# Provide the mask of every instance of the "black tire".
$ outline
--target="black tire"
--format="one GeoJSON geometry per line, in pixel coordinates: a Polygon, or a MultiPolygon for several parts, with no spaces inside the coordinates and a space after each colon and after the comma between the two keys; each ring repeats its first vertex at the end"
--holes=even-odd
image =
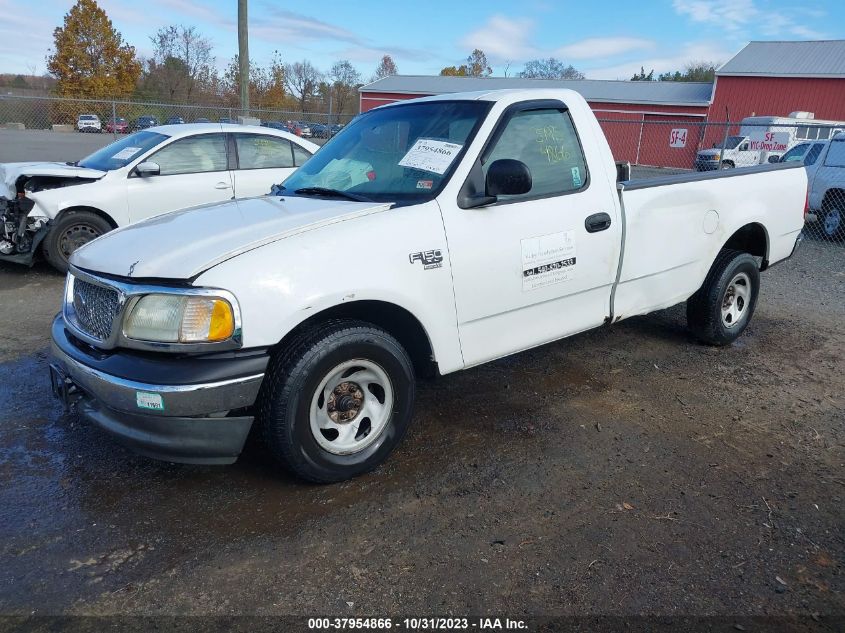
{"type": "Polygon", "coordinates": [[[748,253],[732,250],[722,250],[717,257],[700,289],[687,302],[687,319],[689,328],[698,339],[707,344],[719,346],[730,344],[740,336],[747,326],[754,313],[759,292],[760,276],[757,261],[748,253]],[[729,314],[723,319],[723,307],[730,307],[738,311],[739,317],[729,314]],[[734,322],[726,322],[726,318],[734,322]]]}
{"type": "Polygon", "coordinates": [[[732,162],[728,161],[724,161],[720,163],[720,167],[719,168],[723,170],[729,169],[733,169],[735,166],[732,162]]]}
{"type": "MultiPolygon", "coordinates": [[[[380,328],[366,322],[336,319],[303,331],[273,357],[259,397],[257,423],[265,444],[276,459],[301,478],[317,483],[327,483],[345,480],[371,470],[383,462],[401,441],[410,425],[415,393],[415,379],[413,365],[406,351],[392,335],[380,328]],[[389,378],[393,402],[386,424],[367,446],[357,452],[337,454],[321,446],[311,427],[311,402],[321,402],[318,393],[324,380],[341,364],[354,359],[377,364],[389,378]]],[[[366,424],[363,417],[355,429],[366,424]]]]}
{"type": "Polygon", "coordinates": [[[108,221],[96,214],[88,211],[78,211],[70,210],[64,212],[51,227],[43,242],[43,253],[48,262],[56,269],[61,272],[67,272],[68,266],[68,260],[72,252],[84,244],[108,232],[113,228],[108,221]]]}
{"type": "Polygon", "coordinates": [[[839,241],[845,239],[845,201],[839,202],[826,201],[820,214],[819,214],[817,227],[821,238],[828,241],[839,241]]]}

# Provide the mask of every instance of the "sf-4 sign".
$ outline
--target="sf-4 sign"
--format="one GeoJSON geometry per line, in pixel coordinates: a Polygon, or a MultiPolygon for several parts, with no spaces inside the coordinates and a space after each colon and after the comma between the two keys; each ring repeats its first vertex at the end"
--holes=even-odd
{"type": "Polygon", "coordinates": [[[670,140],[669,146],[673,148],[685,148],[686,146],[688,130],[686,129],[671,129],[670,140]]]}

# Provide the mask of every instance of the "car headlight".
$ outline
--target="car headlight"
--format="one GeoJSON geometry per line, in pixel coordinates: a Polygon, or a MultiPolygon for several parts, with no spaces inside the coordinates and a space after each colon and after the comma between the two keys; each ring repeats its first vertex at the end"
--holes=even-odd
{"type": "Polygon", "coordinates": [[[720,160],[721,156],[722,155],[718,152],[713,155],[713,160],[720,160]]]}
{"type": "Polygon", "coordinates": [[[123,324],[123,335],[128,339],[166,343],[211,343],[229,340],[236,332],[235,310],[230,302],[222,297],[167,294],[149,294],[141,297],[130,307],[123,324]]]}

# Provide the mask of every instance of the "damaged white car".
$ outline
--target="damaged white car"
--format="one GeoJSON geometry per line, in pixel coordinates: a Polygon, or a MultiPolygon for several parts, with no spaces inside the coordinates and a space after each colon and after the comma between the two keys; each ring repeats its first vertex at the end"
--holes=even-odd
{"type": "Polygon", "coordinates": [[[319,146],[288,133],[264,127],[220,124],[191,124],[155,127],[136,132],[105,147],[76,163],[7,163],[0,166],[0,260],[32,265],[39,252],[58,270],[66,272],[68,258],[80,246],[113,229],[157,215],[193,206],[267,194],[273,185],[282,181],[309,158],[319,146]]]}

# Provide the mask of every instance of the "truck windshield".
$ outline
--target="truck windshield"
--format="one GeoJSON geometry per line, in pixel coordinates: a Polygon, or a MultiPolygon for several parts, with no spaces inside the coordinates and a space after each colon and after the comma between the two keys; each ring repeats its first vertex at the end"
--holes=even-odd
{"type": "Polygon", "coordinates": [[[150,149],[160,144],[169,137],[163,134],[147,131],[140,131],[108,145],[79,161],[78,166],[103,171],[109,171],[122,168],[150,149]]]}
{"type": "Polygon", "coordinates": [[[725,141],[724,146],[719,144],[715,147],[719,148],[730,149],[734,149],[738,147],[745,137],[741,136],[729,136],[725,141]]]}
{"type": "Polygon", "coordinates": [[[320,191],[333,190],[356,195],[368,200],[413,202],[431,198],[443,187],[492,103],[479,101],[431,101],[376,109],[362,115],[347,126],[283,183],[283,194],[320,195],[320,191]]]}

